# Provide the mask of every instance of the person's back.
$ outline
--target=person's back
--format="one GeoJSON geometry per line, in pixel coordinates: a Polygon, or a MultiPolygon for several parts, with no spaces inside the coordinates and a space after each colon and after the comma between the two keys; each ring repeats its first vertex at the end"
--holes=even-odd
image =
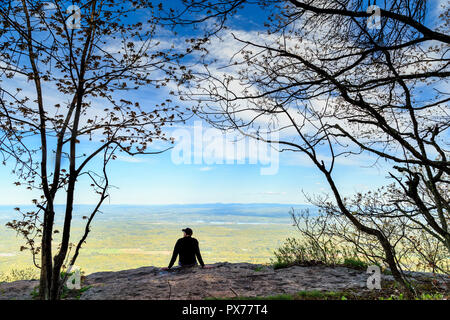
{"type": "Polygon", "coordinates": [[[179,265],[183,267],[188,266],[193,266],[197,264],[197,259],[200,264],[203,268],[205,266],[200,253],[199,244],[197,239],[191,237],[193,231],[189,228],[181,230],[184,232],[184,237],[177,240],[174,249],[172,257],[168,267],[169,270],[172,267],[178,255],[179,257],[179,265]]]}
{"type": "Polygon", "coordinates": [[[199,244],[197,239],[196,239],[189,236],[181,238],[177,241],[176,247],[178,245],[179,263],[182,266],[193,265],[197,263],[196,258],[197,257],[199,263],[203,266],[204,264],[201,257],[199,249],[199,244]]]}

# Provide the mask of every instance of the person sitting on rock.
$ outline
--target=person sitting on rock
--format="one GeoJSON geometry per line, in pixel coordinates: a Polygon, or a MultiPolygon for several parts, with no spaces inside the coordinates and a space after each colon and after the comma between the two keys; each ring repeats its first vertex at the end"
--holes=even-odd
{"type": "Polygon", "coordinates": [[[198,240],[192,237],[193,232],[191,228],[186,228],[182,230],[184,235],[183,238],[178,239],[176,243],[174,248],[172,257],[168,267],[166,268],[162,268],[162,270],[167,270],[171,269],[176,260],[176,259],[179,254],[179,267],[190,267],[198,265],[197,260],[204,269],[205,265],[201,256],[199,246],[198,240]]]}

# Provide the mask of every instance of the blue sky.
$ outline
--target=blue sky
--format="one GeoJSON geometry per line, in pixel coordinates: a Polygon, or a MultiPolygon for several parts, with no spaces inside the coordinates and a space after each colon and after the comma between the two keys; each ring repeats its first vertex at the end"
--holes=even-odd
{"type": "MultiPolygon", "coordinates": [[[[311,194],[325,193],[329,190],[322,174],[301,154],[279,153],[278,170],[275,174],[265,175],[261,174],[261,169],[267,167],[267,164],[250,164],[249,159],[244,157],[243,164],[217,164],[204,161],[199,164],[178,164],[173,161],[173,154],[170,150],[162,154],[134,157],[121,155],[109,165],[109,182],[115,187],[110,190],[111,196],[108,203],[115,204],[173,204],[196,203],[307,203],[302,191],[311,194]]],[[[352,194],[359,191],[366,191],[386,184],[387,167],[380,166],[368,167],[375,158],[363,157],[362,160],[357,158],[342,160],[336,167],[334,174],[337,184],[345,194],[352,194]]],[[[11,173],[11,165],[0,167],[0,205],[30,204],[31,199],[36,198],[36,193],[14,185],[15,178],[11,173]]],[[[246,9],[233,20],[232,26],[242,32],[258,30],[260,19],[258,10],[246,9]]],[[[96,198],[90,189],[81,185],[76,192],[76,204],[95,204],[96,198]]],[[[165,96],[165,91],[146,89],[133,93],[138,99],[149,101],[157,101],[165,96]]],[[[83,141],[80,147],[89,150],[95,146],[95,142],[83,141]]],[[[91,168],[99,168],[99,161],[93,161],[91,168]]],[[[57,203],[63,203],[63,197],[57,197],[57,203]]],[[[203,123],[203,129],[207,131],[207,124],[203,123]]],[[[438,1],[430,2],[432,8],[438,1]]],[[[81,184],[87,182],[80,179],[81,184]]]]}
{"type": "MultiPolygon", "coordinates": [[[[305,164],[294,165],[288,159],[281,154],[279,172],[274,175],[260,175],[261,165],[245,164],[223,165],[177,165],[172,163],[170,151],[160,155],[144,156],[134,159],[116,160],[109,166],[109,177],[111,182],[116,188],[111,189],[111,204],[172,204],[195,203],[212,203],[216,202],[229,203],[237,202],[242,203],[307,203],[302,194],[302,189],[307,193],[321,193],[328,190],[326,183],[316,168],[305,164]]],[[[368,169],[355,165],[341,165],[335,173],[337,183],[348,193],[364,190],[383,183],[385,175],[374,168],[368,169]]],[[[27,204],[36,195],[22,187],[14,186],[8,169],[3,167],[0,171],[0,194],[9,196],[2,196],[0,204],[27,204]]],[[[76,202],[80,204],[89,203],[94,203],[96,199],[88,188],[77,189],[76,202]]]]}

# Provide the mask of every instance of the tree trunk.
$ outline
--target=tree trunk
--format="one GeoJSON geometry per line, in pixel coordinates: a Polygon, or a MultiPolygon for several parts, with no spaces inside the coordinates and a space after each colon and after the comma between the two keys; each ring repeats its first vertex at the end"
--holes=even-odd
{"type": "Polygon", "coordinates": [[[39,298],[42,300],[46,300],[50,299],[50,291],[52,280],[52,272],[53,268],[52,261],[52,237],[54,214],[53,207],[52,205],[48,205],[45,211],[44,218],[44,227],[42,233],[41,258],[41,270],[39,292],[39,298]]]}
{"type": "Polygon", "coordinates": [[[414,296],[414,292],[409,284],[405,280],[401,273],[395,260],[395,256],[393,248],[389,241],[382,232],[376,229],[373,229],[364,225],[355,217],[352,214],[343,203],[339,192],[330,173],[322,166],[316,161],[316,164],[319,168],[325,175],[328,182],[331,188],[336,200],[339,208],[344,215],[350,220],[357,229],[365,233],[376,237],[382,246],[385,253],[385,257],[388,264],[391,270],[393,276],[396,281],[403,287],[404,291],[408,298],[412,298],[414,296]]]}

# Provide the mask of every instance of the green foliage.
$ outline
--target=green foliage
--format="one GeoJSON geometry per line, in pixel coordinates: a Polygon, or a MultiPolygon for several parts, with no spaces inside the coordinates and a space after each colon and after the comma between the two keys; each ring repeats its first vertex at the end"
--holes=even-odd
{"type": "Polygon", "coordinates": [[[279,294],[281,295],[276,295],[263,297],[247,296],[243,296],[227,298],[223,298],[209,297],[205,298],[205,300],[293,300],[295,296],[288,294],[279,294]]]}
{"type": "Polygon", "coordinates": [[[343,265],[347,267],[356,269],[361,270],[367,270],[367,269],[369,265],[367,262],[363,261],[358,258],[345,258],[343,264],[343,265]]]}
{"type": "Polygon", "coordinates": [[[237,297],[231,299],[233,300],[293,300],[293,296],[288,294],[278,294],[280,295],[275,295],[263,297],[237,297]]]}
{"type": "Polygon", "coordinates": [[[65,285],[62,290],[61,299],[74,299],[79,300],[81,297],[82,293],[83,293],[93,287],[91,286],[84,286],[79,289],[68,289],[65,285]]]}
{"type": "MultiPolygon", "coordinates": [[[[285,294],[265,296],[261,297],[249,296],[244,296],[220,298],[210,297],[204,300],[339,300],[343,301],[348,300],[405,300],[409,299],[402,293],[390,294],[386,292],[380,291],[372,291],[363,293],[359,293],[354,291],[329,291],[305,290],[292,294],[285,294]]],[[[442,300],[446,297],[441,293],[422,293],[414,299],[418,300],[442,300]]]]}
{"type": "Polygon", "coordinates": [[[293,300],[293,296],[288,294],[279,294],[281,295],[276,295],[264,297],[262,300],[293,300]]]}
{"type": "Polygon", "coordinates": [[[417,284],[415,287],[416,292],[416,296],[412,298],[408,298],[405,294],[399,292],[399,286],[397,282],[392,282],[392,289],[394,290],[389,290],[388,293],[384,292],[380,292],[378,300],[407,300],[411,299],[420,300],[446,300],[449,298],[448,291],[438,292],[434,286],[425,283],[417,284]]]}
{"type": "Polygon", "coordinates": [[[320,299],[326,297],[326,295],[327,294],[317,290],[313,290],[309,291],[305,290],[297,293],[297,296],[303,298],[307,298],[320,299]]]}
{"type": "MultiPolygon", "coordinates": [[[[61,279],[64,279],[67,273],[68,272],[62,271],[61,270],[60,275],[61,279]]],[[[80,275],[83,276],[84,276],[85,272],[81,269],[80,270],[80,275]]],[[[76,271],[68,273],[68,276],[66,277],[68,277],[72,276],[75,272],[76,271]]]]}
{"type": "MultiPolygon", "coordinates": [[[[92,287],[93,286],[83,286],[79,289],[70,289],[65,285],[64,284],[61,295],[61,299],[80,299],[82,293],[86,291],[92,287]]],[[[72,276],[75,272],[75,271],[68,273],[63,271],[60,274],[61,279],[63,279],[67,276],[68,280],[70,276],[72,276]]],[[[84,276],[84,272],[81,268],[80,270],[80,274],[82,278],[84,276]]],[[[74,284],[75,283],[75,279],[73,279],[72,283],[74,284]]]]}
{"type": "Polygon", "coordinates": [[[83,293],[93,287],[91,286],[83,286],[79,289],[68,289],[67,286],[64,286],[62,290],[61,297],[61,299],[74,299],[79,300],[81,297],[82,293],[83,293]]]}
{"type": "Polygon", "coordinates": [[[324,292],[316,290],[312,290],[308,291],[301,291],[296,294],[298,298],[307,299],[320,299],[324,300],[331,299],[341,299],[344,295],[344,293],[340,292],[336,292],[332,291],[324,292]]]}
{"type": "Polygon", "coordinates": [[[37,269],[33,268],[29,267],[31,268],[19,269],[12,269],[7,273],[0,272],[0,282],[11,282],[21,280],[34,280],[39,278],[39,273],[37,269]]]}
{"type": "Polygon", "coordinates": [[[274,251],[275,259],[271,259],[274,269],[278,269],[288,267],[294,265],[314,265],[318,264],[335,265],[342,264],[350,267],[363,268],[363,267],[367,268],[367,263],[357,258],[353,258],[354,254],[347,248],[336,246],[330,239],[319,243],[310,239],[305,239],[287,238],[285,242],[278,248],[274,251]]]}
{"type": "Polygon", "coordinates": [[[293,265],[293,263],[291,262],[284,262],[280,261],[276,261],[272,263],[274,264],[272,265],[275,270],[289,267],[293,265]]]}
{"type": "Polygon", "coordinates": [[[392,272],[388,269],[383,269],[382,272],[383,274],[388,275],[392,275],[392,272]]]}
{"type": "Polygon", "coordinates": [[[272,259],[273,265],[276,269],[289,266],[291,265],[308,263],[314,261],[326,262],[332,264],[336,263],[336,257],[337,253],[332,246],[327,246],[323,247],[312,241],[308,240],[301,240],[293,238],[287,238],[280,248],[274,250],[275,260],[272,259]]]}
{"type": "Polygon", "coordinates": [[[341,300],[346,300],[343,292],[332,292],[334,291],[327,292],[323,292],[316,290],[305,291],[301,291],[293,294],[283,294],[267,296],[262,297],[248,296],[242,296],[227,298],[218,298],[210,297],[205,300],[229,300],[227,299],[236,300],[338,300],[343,299],[341,300]]]}
{"type": "Polygon", "coordinates": [[[294,296],[290,294],[278,294],[280,295],[275,295],[263,297],[249,296],[241,296],[228,298],[224,298],[208,297],[204,299],[206,300],[293,300],[294,296]]]}
{"type": "Polygon", "coordinates": [[[295,265],[315,265],[319,264],[332,265],[341,265],[360,270],[367,270],[368,266],[373,264],[378,265],[381,269],[381,264],[376,262],[371,262],[364,260],[354,252],[348,248],[336,245],[330,239],[328,240],[319,242],[308,239],[287,238],[285,242],[278,248],[274,251],[275,259],[271,259],[272,265],[274,269],[286,268],[295,265]]]}
{"type": "Polygon", "coordinates": [[[32,299],[37,299],[39,296],[39,286],[36,286],[36,288],[35,286],[30,294],[32,297],[32,299]]]}
{"type": "Polygon", "coordinates": [[[78,300],[81,298],[81,294],[88,290],[89,289],[93,287],[91,286],[84,286],[86,287],[82,287],[79,291],[78,289],[78,293],[77,293],[75,298],[78,300]]]}
{"type": "Polygon", "coordinates": [[[441,293],[422,293],[422,294],[414,299],[419,300],[442,300],[444,299],[444,295],[441,293]]]}

